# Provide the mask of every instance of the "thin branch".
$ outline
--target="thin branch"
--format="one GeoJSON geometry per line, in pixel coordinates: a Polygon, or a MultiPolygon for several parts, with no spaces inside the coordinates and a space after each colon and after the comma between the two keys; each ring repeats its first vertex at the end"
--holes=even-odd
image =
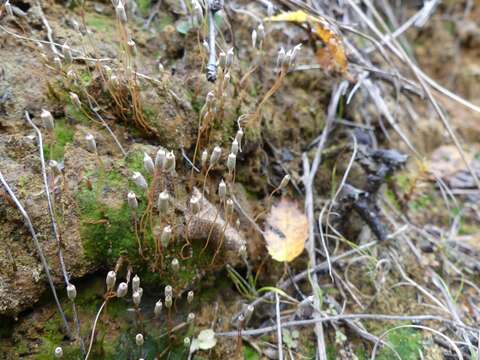
{"type": "Polygon", "coordinates": [[[47,261],[45,257],[36,233],[33,227],[33,225],[28,214],[5,179],[1,171],[0,172],[0,181],[15,204],[22,215],[27,226],[30,232],[32,237],[43,267],[45,271],[47,279],[53,295],[60,315],[67,334],[71,338],[71,332],[65,315],[61,305],[59,301],[51,275],[47,261]]]}
{"type": "Polygon", "coordinates": [[[103,309],[107,303],[108,299],[103,302],[96,315],[92,329],[90,341],[89,346],[87,353],[85,357],[85,360],[88,360],[93,344],[95,334],[95,330],[100,316],[103,309]]]}
{"type": "MultiPolygon", "coordinates": [[[[67,272],[63,255],[62,246],[55,217],[55,215],[49,189],[44,156],[43,141],[41,132],[31,119],[27,111],[26,110],[25,115],[27,121],[32,127],[36,133],[38,141],[39,150],[39,154],[41,165],[42,176],[48,205],[48,210],[52,227],[52,232],[57,244],[58,251],[58,255],[62,273],[64,278],[65,288],[71,283],[67,272]]],[[[72,304],[75,322],[77,326],[77,334],[83,354],[86,352],[80,330],[80,320],[77,313],[75,301],[72,301],[72,304]]]]}
{"type": "Polygon", "coordinates": [[[39,151],[40,160],[41,164],[42,177],[47,200],[48,208],[49,215],[51,220],[52,232],[57,243],[58,249],[58,256],[60,261],[61,269],[66,287],[69,283],[69,277],[66,268],[64,260],[60,237],[58,233],[58,230],[52,203],[49,189],[43,150],[43,141],[41,132],[31,119],[27,111],[26,110],[25,115],[27,121],[32,127],[36,133],[38,141],[39,151]]]}
{"type": "Polygon", "coordinates": [[[283,360],[284,359],[283,355],[283,351],[282,330],[281,320],[280,309],[280,303],[279,299],[278,292],[275,292],[276,308],[276,316],[277,336],[278,352],[278,356],[279,360],[283,360]]]}
{"type": "MultiPolygon", "coordinates": [[[[400,315],[370,314],[343,314],[341,315],[326,316],[316,319],[311,319],[291,321],[282,323],[282,328],[301,326],[313,325],[319,322],[327,322],[351,320],[361,320],[384,321],[413,321],[417,322],[432,321],[437,321],[467,329],[468,330],[476,332],[476,329],[436,315],[410,315],[406,316],[400,315]]],[[[240,330],[228,332],[224,332],[216,333],[216,336],[225,337],[248,336],[255,336],[277,331],[277,325],[273,325],[266,327],[257,329],[245,330],[240,330]]]]}

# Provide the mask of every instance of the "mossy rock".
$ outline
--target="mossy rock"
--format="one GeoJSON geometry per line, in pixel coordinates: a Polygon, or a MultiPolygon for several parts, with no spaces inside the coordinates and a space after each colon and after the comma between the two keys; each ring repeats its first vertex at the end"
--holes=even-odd
{"type": "MultiPolygon", "coordinates": [[[[143,169],[144,150],[151,152],[153,148],[138,146],[125,157],[106,164],[82,150],[74,150],[83,153],[84,163],[87,158],[90,163],[75,172],[75,176],[83,176],[75,191],[75,199],[79,218],[81,239],[87,259],[97,266],[110,269],[114,267],[119,258],[124,258],[133,268],[136,273],[140,273],[143,280],[149,283],[171,284],[179,292],[191,287],[193,283],[204,275],[206,269],[213,269],[210,263],[212,256],[211,250],[202,251],[203,243],[193,243],[191,249],[192,256],[188,256],[189,251],[185,250],[185,241],[181,230],[184,226],[185,219],[183,214],[175,210],[173,205],[167,220],[160,220],[156,210],[152,207],[150,218],[142,216],[148,209],[147,194],[131,181],[131,174],[135,171],[141,172],[148,182],[152,183],[152,176],[143,169]],[[152,230],[152,223],[163,227],[171,223],[175,234],[167,248],[162,248],[161,253],[156,253],[156,244],[152,230]],[[128,205],[126,198],[128,191],[134,191],[138,200],[138,209],[132,210],[128,205]],[[171,263],[174,258],[179,260],[180,265],[178,270],[172,268],[171,263]],[[142,254],[138,247],[141,240],[142,254]]],[[[152,198],[156,199],[160,190],[160,186],[152,198]]]]}

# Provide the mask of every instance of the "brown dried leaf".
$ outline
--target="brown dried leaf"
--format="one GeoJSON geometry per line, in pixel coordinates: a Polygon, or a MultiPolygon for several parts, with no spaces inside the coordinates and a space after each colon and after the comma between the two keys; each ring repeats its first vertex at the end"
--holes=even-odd
{"type": "Polygon", "coordinates": [[[302,253],[305,245],[305,241],[308,235],[308,224],[306,216],[300,211],[295,203],[286,199],[282,199],[277,205],[273,206],[267,218],[266,229],[264,235],[267,244],[267,248],[269,253],[273,259],[282,262],[290,262],[302,253]]]}

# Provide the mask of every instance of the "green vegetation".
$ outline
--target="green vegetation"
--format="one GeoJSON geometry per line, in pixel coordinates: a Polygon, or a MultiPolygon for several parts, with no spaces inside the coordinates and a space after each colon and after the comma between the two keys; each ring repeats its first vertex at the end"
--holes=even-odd
{"type": "Polygon", "coordinates": [[[260,360],[261,358],[257,351],[256,351],[251,347],[247,345],[244,345],[243,348],[244,359],[247,360],[260,360]]]}
{"type": "Polygon", "coordinates": [[[85,19],[87,27],[95,30],[100,33],[104,34],[104,35],[109,33],[114,32],[115,28],[115,22],[114,24],[115,19],[111,17],[89,12],[86,15],[86,19],[85,19]]]}
{"type": "Polygon", "coordinates": [[[52,133],[47,135],[44,148],[44,156],[46,160],[55,160],[59,161],[63,160],[64,154],[64,149],[67,144],[73,142],[74,130],[72,126],[68,124],[65,118],[55,120],[55,126],[52,133]]]}
{"type": "Polygon", "coordinates": [[[429,194],[422,194],[417,198],[413,200],[409,203],[409,207],[412,211],[417,212],[423,210],[421,209],[425,209],[433,204],[433,199],[431,195],[429,194]]]}
{"type": "Polygon", "coordinates": [[[163,261],[154,260],[154,251],[155,243],[151,229],[148,225],[143,235],[144,257],[140,256],[138,246],[138,239],[134,224],[139,221],[147,206],[147,201],[145,193],[133,183],[125,173],[130,174],[134,171],[140,171],[149,180],[151,175],[145,173],[143,169],[143,152],[137,151],[129,154],[125,160],[121,160],[116,163],[114,168],[106,172],[105,180],[101,180],[100,174],[89,174],[90,186],[83,185],[75,196],[80,210],[81,230],[81,236],[87,258],[96,263],[112,267],[121,256],[125,256],[146,283],[153,283],[172,284],[178,289],[183,289],[192,283],[201,269],[207,269],[210,265],[211,255],[208,251],[199,256],[203,244],[199,243],[192,244],[192,251],[195,256],[182,260],[180,255],[184,241],[176,241],[174,237],[168,249],[163,255],[163,261]],[[133,190],[137,195],[139,206],[134,215],[126,202],[114,203],[109,203],[109,193],[121,193],[126,195],[129,190],[133,190]],[[174,257],[180,260],[180,270],[175,272],[171,270],[170,264],[174,257]]]}
{"type": "MultiPolygon", "coordinates": [[[[402,360],[415,360],[419,359],[419,351],[422,348],[421,333],[411,328],[400,328],[389,333],[388,337],[388,341],[393,348],[398,354],[402,360]]],[[[388,347],[384,347],[379,353],[376,359],[381,360],[391,360],[397,358],[393,352],[388,347]]]]}
{"type": "Polygon", "coordinates": [[[142,15],[144,16],[148,15],[150,10],[151,4],[151,0],[139,0],[138,3],[138,7],[142,15]]]}

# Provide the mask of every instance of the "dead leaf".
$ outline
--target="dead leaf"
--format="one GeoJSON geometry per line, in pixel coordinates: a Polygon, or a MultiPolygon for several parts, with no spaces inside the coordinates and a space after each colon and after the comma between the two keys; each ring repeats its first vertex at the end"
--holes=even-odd
{"type": "Polygon", "coordinates": [[[286,199],[282,199],[278,204],[273,206],[266,220],[266,229],[264,235],[267,244],[267,248],[269,253],[273,259],[282,262],[290,262],[302,253],[304,249],[306,239],[308,235],[308,224],[306,216],[300,211],[295,203],[286,199]]]}
{"type": "Polygon", "coordinates": [[[324,47],[317,50],[316,54],[317,62],[327,70],[333,70],[341,73],[345,73],[347,69],[348,63],[344,46],[341,37],[333,28],[326,19],[319,17],[315,17],[300,10],[292,12],[288,12],[273,16],[265,19],[265,21],[278,22],[290,22],[298,24],[302,24],[306,23],[314,30],[314,34],[322,41],[324,47]]]}

